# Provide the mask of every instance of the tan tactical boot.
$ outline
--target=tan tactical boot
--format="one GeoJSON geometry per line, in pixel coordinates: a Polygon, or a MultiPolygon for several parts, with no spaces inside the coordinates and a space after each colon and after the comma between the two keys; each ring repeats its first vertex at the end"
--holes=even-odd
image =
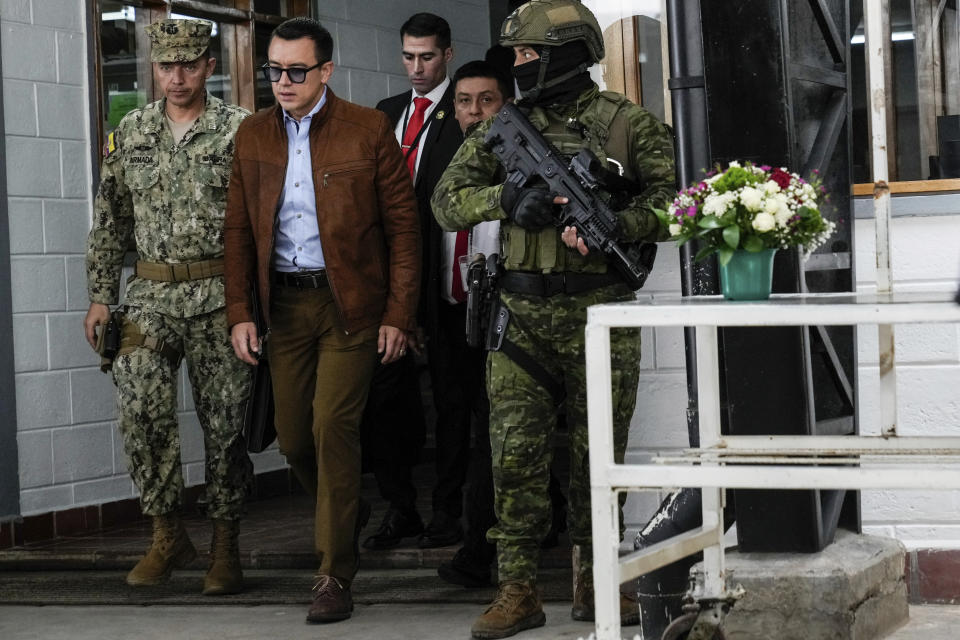
{"type": "MultiPolygon", "coordinates": [[[[595,610],[594,606],[595,600],[592,569],[581,569],[577,574],[574,592],[574,600],[571,615],[574,620],[583,621],[595,621],[595,610]]],[[[640,623],[639,607],[637,602],[620,592],[620,626],[634,626],[640,623]]]]}
{"type": "Polygon", "coordinates": [[[243,578],[240,564],[238,544],[237,540],[239,529],[237,520],[214,519],[210,555],[210,565],[204,581],[203,595],[223,595],[239,593],[243,586],[243,578]]]}
{"type": "Polygon", "coordinates": [[[484,640],[510,637],[523,630],[545,625],[545,615],[535,585],[528,581],[505,581],[500,583],[497,596],[484,613],[474,623],[471,630],[473,638],[484,640]]]}
{"type": "Polygon", "coordinates": [[[153,521],[153,540],[150,549],[127,576],[126,581],[130,586],[143,586],[160,584],[168,580],[173,568],[182,568],[195,559],[197,553],[178,515],[170,514],[162,516],[154,516],[153,521]]]}

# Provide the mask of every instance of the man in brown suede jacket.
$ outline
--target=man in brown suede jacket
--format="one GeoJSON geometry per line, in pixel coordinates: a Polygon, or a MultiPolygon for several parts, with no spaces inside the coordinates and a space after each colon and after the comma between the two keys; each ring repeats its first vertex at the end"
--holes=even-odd
{"type": "Polygon", "coordinates": [[[350,617],[353,606],[349,587],[357,568],[357,536],[370,513],[360,508],[360,421],[378,353],[385,364],[401,357],[413,340],[421,261],[419,229],[413,185],[386,115],[339,99],[326,85],[333,70],[331,35],[316,20],[296,17],[278,26],[273,32],[263,72],[279,104],[249,117],[237,131],[225,220],[226,310],[234,350],[238,358],[255,365],[263,348],[271,363],[279,446],[298,479],[316,499],[315,544],[320,569],[307,622],[330,622],[350,617]],[[258,336],[251,309],[251,290],[256,285],[262,305],[267,335],[258,336]]]}

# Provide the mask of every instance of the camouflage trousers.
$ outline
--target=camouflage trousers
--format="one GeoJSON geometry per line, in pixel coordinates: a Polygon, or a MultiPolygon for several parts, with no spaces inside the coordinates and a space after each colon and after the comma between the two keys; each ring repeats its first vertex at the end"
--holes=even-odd
{"type": "MultiPolygon", "coordinates": [[[[556,413],[550,395],[528,372],[500,351],[489,353],[487,377],[491,406],[490,432],[497,524],[487,532],[488,540],[497,545],[499,579],[536,580],[541,540],[548,532],[551,519],[551,503],[548,492],[556,413]]],[[[502,301],[511,311],[506,337],[539,362],[557,381],[562,381],[566,391],[566,412],[569,435],[570,473],[568,522],[571,541],[581,547],[581,566],[592,567],[592,532],[584,354],[586,309],[593,304],[635,299],[623,286],[617,285],[575,295],[542,297],[503,292],[502,301]]],[[[614,329],[611,338],[615,460],[623,462],[631,417],[635,407],[639,373],[640,337],[638,329],[614,329]]]]}
{"type": "MultiPolygon", "coordinates": [[[[195,407],[203,434],[205,454],[206,510],[210,518],[238,519],[252,481],[252,468],[242,434],[244,402],[249,393],[252,369],[233,355],[224,309],[187,318],[179,318],[131,307],[126,316],[144,335],[157,337],[181,352],[186,362],[195,407]]],[[[152,516],[178,511],[184,484],[181,469],[180,434],[177,418],[178,372],[167,358],[155,351],[140,346],[134,352],[116,357],[112,369],[118,392],[119,424],[133,479],[140,491],[142,513],[152,516]]]]}

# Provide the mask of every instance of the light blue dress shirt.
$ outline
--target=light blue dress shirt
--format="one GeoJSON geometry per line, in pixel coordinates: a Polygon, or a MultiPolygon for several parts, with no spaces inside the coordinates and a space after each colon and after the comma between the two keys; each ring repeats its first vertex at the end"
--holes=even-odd
{"type": "Polygon", "coordinates": [[[273,266],[276,271],[289,272],[323,269],[325,265],[318,226],[311,158],[309,133],[312,119],[325,103],[326,93],[325,89],[320,99],[314,108],[298,122],[284,110],[284,122],[288,139],[288,161],[275,235],[273,266]]]}

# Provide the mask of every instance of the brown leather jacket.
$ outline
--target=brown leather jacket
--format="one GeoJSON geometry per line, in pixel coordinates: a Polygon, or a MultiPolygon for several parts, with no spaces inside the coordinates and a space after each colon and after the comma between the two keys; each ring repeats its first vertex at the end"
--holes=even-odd
{"type": "MultiPolygon", "coordinates": [[[[387,117],[381,112],[338,99],[327,86],[326,102],[312,120],[309,134],[318,223],[329,282],[345,331],[354,332],[378,323],[414,331],[420,275],[420,236],[416,201],[409,173],[387,117]]],[[[253,320],[250,296],[252,279],[256,276],[265,321],[270,327],[270,275],[274,241],[274,227],[286,170],[288,146],[281,108],[277,105],[248,117],[237,131],[224,225],[226,310],[229,325],[253,320]]]]}

